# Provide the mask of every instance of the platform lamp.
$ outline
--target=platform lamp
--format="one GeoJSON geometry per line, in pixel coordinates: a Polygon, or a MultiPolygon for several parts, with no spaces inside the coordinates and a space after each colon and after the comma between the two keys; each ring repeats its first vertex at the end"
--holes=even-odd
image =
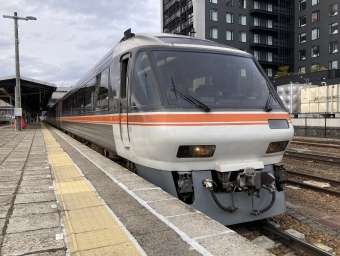
{"type": "Polygon", "coordinates": [[[15,56],[16,76],[15,99],[15,107],[14,112],[16,123],[15,127],[15,131],[21,131],[21,119],[22,115],[21,100],[20,78],[19,54],[18,30],[18,20],[27,20],[25,21],[32,20],[37,20],[37,18],[30,16],[23,17],[19,17],[17,16],[17,12],[14,12],[14,16],[3,15],[3,18],[7,18],[14,19],[14,23],[15,43],[15,56]]]}

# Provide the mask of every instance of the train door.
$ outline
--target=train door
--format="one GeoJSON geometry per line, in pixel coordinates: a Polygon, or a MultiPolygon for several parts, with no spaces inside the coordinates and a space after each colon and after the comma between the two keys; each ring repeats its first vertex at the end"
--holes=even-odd
{"type": "Polygon", "coordinates": [[[121,62],[120,64],[121,68],[120,77],[120,109],[119,120],[120,126],[121,140],[122,140],[125,147],[125,148],[129,148],[130,146],[129,130],[128,117],[128,96],[127,98],[128,93],[129,83],[129,60],[130,54],[127,54],[121,58],[121,62]]]}

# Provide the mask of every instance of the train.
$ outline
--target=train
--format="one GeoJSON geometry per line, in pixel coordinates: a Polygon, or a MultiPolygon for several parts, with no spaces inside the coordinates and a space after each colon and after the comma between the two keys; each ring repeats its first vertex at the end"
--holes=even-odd
{"type": "Polygon", "coordinates": [[[9,115],[0,114],[0,124],[6,124],[10,122],[11,118],[9,115]]]}
{"type": "Polygon", "coordinates": [[[54,105],[46,115],[46,122],[82,141],[110,158],[123,159],[128,169],[154,184],[175,197],[224,225],[229,225],[257,220],[277,215],[286,212],[284,192],[284,184],[287,178],[287,173],[282,162],[283,154],[293,137],[294,131],[290,117],[281,101],[260,65],[251,54],[213,41],[187,36],[163,33],[147,34],[134,34],[128,29],[121,40],[89,71],[79,80],[67,94],[54,105]]]}

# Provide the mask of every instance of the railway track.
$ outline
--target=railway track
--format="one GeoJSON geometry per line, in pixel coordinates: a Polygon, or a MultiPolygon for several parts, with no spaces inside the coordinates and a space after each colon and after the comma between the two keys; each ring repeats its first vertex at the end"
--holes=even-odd
{"type": "MultiPolygon", "coordinates": [[[[288,179],[287,182],[288,183],[296,185],[300,187],[301,187],[317,191],[326,193],[340,197],[340,191],[329,189],[319,187],[300,182],[294,180],[288,179]]],[[[333,186],[340,187],[340,181],[337,180],[324,178],[312,175],[287,170],[287,173],[290,174],[304,178],[312,179],[312,180],[329,183],[329,184],[333,186]]]]}
{"type": "Polygon", "coordinates": [[[264,233],[268,233],[272,234],[280,239],[281,242],[285,245],[295,250],[296,251],[302,251],[306,254],[304,255],[315,256],[329,256],[333,255],[334,256],[334,254],[325,251],[317,247],[316,246],[305,241],[297,238],[282,230],[276,228],[272,225],[266,221],[260,221],[260,228],[263,232],[264,233]]]}
{"type": "Polygon", "coordinates": [[[340,159],[339,157],[316,154],[309,153],[293,150],[288,149],[284,154],[285,157],[287,158],[291,158],[298,159],[307,160],[319,163],[330,165],[336,165],[336,166],[340,165],[340,159]]]}
{"type": "Polygon", "coordinates": [[[292,140],[291,145],[302,145],[309,146],[320,147],[335,148],[340,149],[340,144],[333,144],[333,142],[319,143],[310,142],[304,141],[293,141],[292,140]]]}

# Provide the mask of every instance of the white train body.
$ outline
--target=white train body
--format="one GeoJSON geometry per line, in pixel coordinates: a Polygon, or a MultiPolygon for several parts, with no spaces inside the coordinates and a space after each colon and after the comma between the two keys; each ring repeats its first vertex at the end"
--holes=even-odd
{"type": "Polygon", "coordinates": [[[284,193],[282,189],[286,174],[281,164],[283,153],[293,136],[292,123],[280,100],[258,64],[250,54],[209,41],[167,34],[133,35],[127,33],[124,39],[78,82],[70,92],[54,106],[48,115],[47,122],[86,141],[127,160],[129,169],[133,171],[206,214],[226,225],[255,220],[279,214],[285,211],[284,193]]]}

